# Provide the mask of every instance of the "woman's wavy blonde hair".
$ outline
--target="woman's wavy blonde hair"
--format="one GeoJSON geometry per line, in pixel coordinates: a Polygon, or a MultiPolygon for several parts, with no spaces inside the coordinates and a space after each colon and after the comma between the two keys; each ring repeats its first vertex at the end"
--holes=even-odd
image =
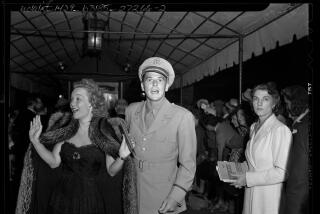
{"type": "Polygon", "coordinates": [[[87,91],[90,104],[92,105],[92,113],[94,117],[108,117],[108,110],[107,103],[103,94],[103,92],[96,82],[91,79],[81,79],[83,80],[74,83],[74,89],[79,88],[83,88],[87,91]]]}

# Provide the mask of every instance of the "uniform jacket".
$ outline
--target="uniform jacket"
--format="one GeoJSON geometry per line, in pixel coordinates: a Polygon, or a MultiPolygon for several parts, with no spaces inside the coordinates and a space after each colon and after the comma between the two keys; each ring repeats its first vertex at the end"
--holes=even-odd
{"type": "Polygon", "coordinates": [[[146,101],[130,104],[126,110],[126,119],[129,126],[130,135],[133,137],[136,143],[135,149],[136,155],[137,182],[138,192],[138,202],[139,214],[158,214],[158,210],[166,197],[171,197],[182,205],[173,213],[178,213],[186,209],[185,201],[184,199],[186,192],[191,187],[196,169],[196,137],[194,121],[192,113],[181,107],[170,103],[165,99],[154,121],[148,129],[145,128],[144,116],[146,111],[146,101]]]}
{"type": "Polygon", "coordinates": [[[244,204],[243,209],[243,214],[278,214],[279,210],[282,190],[283,183],[286,178],[286,173],[288,157],[292,138],[291,132],[289,128],[278,120],[275,115],[271,115],[255,134],[254,129],[255,123],[251,126],[250,139],[247,145],[245,154],[249,169],[246,175],[247,186],[245,190],[244,204]]]}

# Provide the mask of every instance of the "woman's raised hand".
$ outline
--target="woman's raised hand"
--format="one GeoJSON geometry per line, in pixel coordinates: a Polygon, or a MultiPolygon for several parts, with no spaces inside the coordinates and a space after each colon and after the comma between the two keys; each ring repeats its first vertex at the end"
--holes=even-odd
{"type": "Polygon", "coordinates": [[[38,114],[37,116],[33,118],[34,119],[30,122],[29,137],[30,141],[34,144],[35,143],[39,143],[39,137],[42,131],[42,126],[41,122],[40,117],[38,114]]]}

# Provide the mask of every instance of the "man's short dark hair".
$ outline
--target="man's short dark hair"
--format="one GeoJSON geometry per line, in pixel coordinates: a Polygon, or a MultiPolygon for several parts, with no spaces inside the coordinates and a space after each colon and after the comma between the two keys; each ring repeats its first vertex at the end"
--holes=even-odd
{"type": "Polygon", "coordinates": [[[291,102],[291,109],[288,109],[293,116],[298,116],[301,114],[308,108],[309,100],[308,94],[306,89],[299,85],[295,85],[284,88],[282,91],[282,95],[291,102]]]}

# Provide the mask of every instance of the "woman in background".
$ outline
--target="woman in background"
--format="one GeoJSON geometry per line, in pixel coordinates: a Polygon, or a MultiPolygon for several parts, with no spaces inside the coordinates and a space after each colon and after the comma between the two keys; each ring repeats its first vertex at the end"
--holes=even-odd
{"type": "Polygon", "coordinates": [[[243,214],[278,214],[283,184],[286,178],[287,164],[292,137],[290,129],[276,118],[273,112],[275,111],[279,102],[280,98],[279,92],[275,89],[273,84],[267,84],[269,83],[256,86],[253,90],[253,97],[252,102],[254,111],[258,117],[258,121],[252,124],[250,130],[250,139],[246,147],[245,155],[248,166],[248,170],[245,174],[235,175],[237,180],[230,184],[238,188],[245,187],[245,194],[244,199],[243,214]]]}

